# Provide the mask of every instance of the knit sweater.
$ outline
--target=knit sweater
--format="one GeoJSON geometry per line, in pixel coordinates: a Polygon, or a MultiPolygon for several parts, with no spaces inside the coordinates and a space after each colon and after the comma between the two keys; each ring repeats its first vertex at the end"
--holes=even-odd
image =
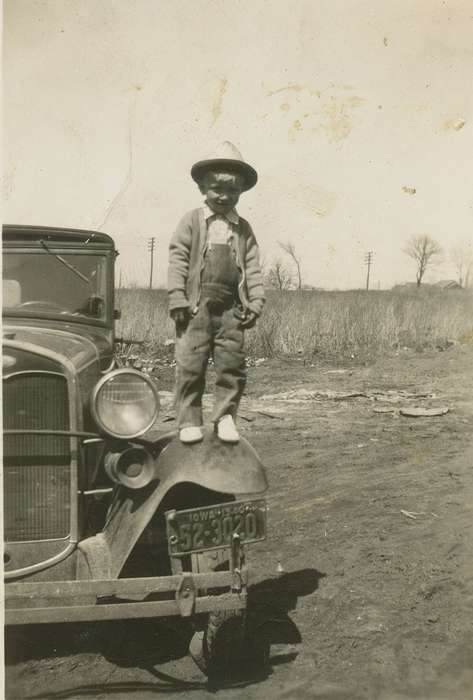
{"type": "MultiPolygon", "coordinates": [[[[190,308],[193,313],[197,311],[201,296],[201,279],[207,245],[207,227],[203,208],[189,211],[179,223],[170,241],[169,252],[168,283],[169,309],[190,308]]],[[[238,290],[239,299],[243,308],[251,310],[259,317],[265,300],[262,276],[259,260],[259,249],[251,227],[245,219],[239,216],[239,223],[235,226],[232,242],[240,275],[238,290]]]]}

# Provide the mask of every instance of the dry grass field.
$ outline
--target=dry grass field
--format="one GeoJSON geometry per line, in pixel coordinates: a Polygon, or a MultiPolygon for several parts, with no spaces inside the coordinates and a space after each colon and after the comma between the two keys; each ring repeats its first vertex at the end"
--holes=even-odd
{"type": "MultiPolygon", "coordinates": [[[[443,348],[454,342],[473,338],[473,292],[469,290],[438,290],[421,288],[407,291],[365,291],[361,290],[332,292],[322,291],[269,291],[265,311],[255,329],[247,333],[247,351],[250,356],[268,358],[289,355],[301,355],[308,358],[316,356],[328,359],[358,357],[376,357],[405,347],[417,349],[443,348]]],[[[118,334],[129,340],[142,340],[153,354],[174,334],[173,325],[167,314],[167,297],[164,290],[135,289],[118,289],[118,307],[122,312],[122,319],[118,327],[118,334]]]]}

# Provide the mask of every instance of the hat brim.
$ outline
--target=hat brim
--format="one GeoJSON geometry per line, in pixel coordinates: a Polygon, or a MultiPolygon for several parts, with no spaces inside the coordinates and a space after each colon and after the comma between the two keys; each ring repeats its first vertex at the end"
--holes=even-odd
{"type": "Polygon", "coordinates": [[[256,170],[251,166],[239,160],[227,159],[209,159],[195,163],[191,169],[191,175],[195,182],[200,183],[207,171],[220,170],[227,172],[235,173],[242,176],[244,180],[243,191],[251,189],[257,182],[258,176],[256,170]]]}

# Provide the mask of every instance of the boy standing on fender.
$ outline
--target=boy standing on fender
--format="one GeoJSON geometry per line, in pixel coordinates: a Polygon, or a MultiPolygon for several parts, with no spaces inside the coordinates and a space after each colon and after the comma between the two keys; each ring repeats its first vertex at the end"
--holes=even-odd
{"type": "Polygon", "coordinates": [[[191,211],[183,217],[171,239],[169,250],[168,289],[170,314],[176,325],[176,400],[178,415],[179,438],[189,444],[203,439],[202,398],[208,359],[213,354],[216,375],[214,412],[212,417],[219,438],[226,442],[238,442],[239,438],[235,423],[238,406],[246,381],[245,358],[243,348],[245,328],[251,328],[261,313],[264,302],[264,293],[258,246],[250,225],[234,210],[241,193],[253,187],[257,181],[257,173],[251,166],[244,162],[240,153],[231,143],[225,142],[218,157],[196,163],[190,171],[205,199],[203,208],[191,211]]]}

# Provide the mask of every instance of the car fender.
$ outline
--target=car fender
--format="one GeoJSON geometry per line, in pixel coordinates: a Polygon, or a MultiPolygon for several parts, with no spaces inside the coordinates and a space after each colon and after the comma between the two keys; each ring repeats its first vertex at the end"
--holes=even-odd
{"type": "Polygon", "coordinates": [[[103,532],[100,539],[105,542],[109,553],[110,577],[117,577],[137,541],[156,511],[167,492],[178,483],[189,482],[220,493],[245,496],[263,493],[267,488],[267,481],[264,467],[254,448],[242,437],[238,443],[233,444],[221,442],[214,434],[207,434],[202,442],[191,445],[183,444],[178,438],[176,433],[170,433],[147,445],[153,455],[155,473],[154,477],[148,485],[136,490],[120,486],[116,489],[103,532]]]}

